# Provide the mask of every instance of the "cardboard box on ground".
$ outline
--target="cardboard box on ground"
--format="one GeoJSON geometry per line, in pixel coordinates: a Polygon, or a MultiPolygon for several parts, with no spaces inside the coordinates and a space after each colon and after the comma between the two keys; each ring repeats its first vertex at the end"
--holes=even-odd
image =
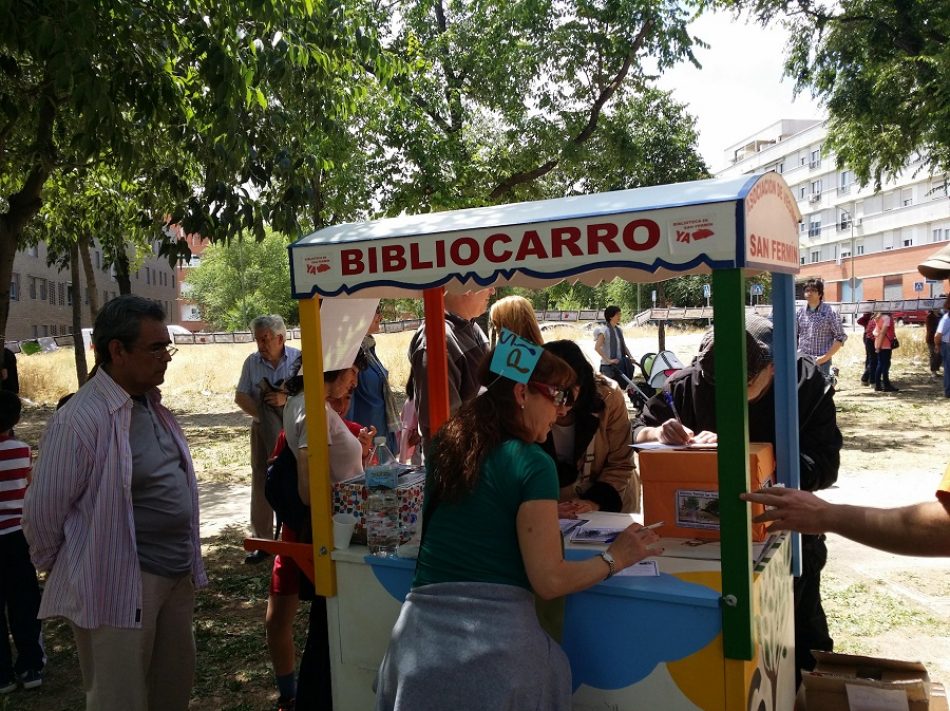
{"type": "MultiPolygon", "coordinates": [[[[656,532],[662,537],[697,538],[715,540],[720,539],[719,524],[717,451],[711,450],[665,449],[639,451],[639,462],[643,492],[645,526],[661,521],[666,522],[656,532]]],[[[750,443],[750,486],[752,491],[774,482],[775,460],[772,445],[768,443],[750,443]]],[[[752,524],[752,540],[762,542],[768,537],[765,524],[752,524]]],[[[752,504],[753,517],[764,510],[762,505],[752,504]]]]}
{"type": "Polygon", "coordinates": [[[931,682],[926,669],[921,663],[863,656],[813,651],[818,664],[813,672],[803,672],[803,682],[796,707],[797,711],[870,711],[874,709],[907,709],[911,711],[948,711],[946,692],[942,684],[931,682]]]}

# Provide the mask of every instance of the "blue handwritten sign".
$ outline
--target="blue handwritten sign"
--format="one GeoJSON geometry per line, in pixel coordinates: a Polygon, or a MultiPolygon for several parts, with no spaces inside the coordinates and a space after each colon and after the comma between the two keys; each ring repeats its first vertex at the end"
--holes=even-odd
{"type": "Polygon", "coordinates": [[[527,383],[541,356],[542,350],[541,346],[521,338],[507,329],[502,329],[495,350],[490,366],[490,371],[519,383],[527,383]]]}

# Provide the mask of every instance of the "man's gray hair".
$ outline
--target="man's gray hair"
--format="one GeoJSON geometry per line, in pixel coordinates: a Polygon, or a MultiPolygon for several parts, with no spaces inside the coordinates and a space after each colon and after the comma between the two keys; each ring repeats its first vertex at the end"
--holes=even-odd
{"type": "Polygon", "coordinates": [[[166,317],[164,309],[157,303],[137,295],[122,295],[105,303],[96,316],[92,334],[92,341],[98,365],[111,362],[111,355],[109,351],[109,343],[114,340],[119,340],[125,349],[130,349],[140,336],[142,320],[149,319],[164,322],[166,317]]]}
{"type": "Polygon", "coordinates": [[[275,335],[284,337],[286,341],[286,325],[282,317],[276,313],[269,315],[263,315],[255,318],[251,323],[251,331],[255,334],[258,330],[265,329],[270,331],[275,335]]]}

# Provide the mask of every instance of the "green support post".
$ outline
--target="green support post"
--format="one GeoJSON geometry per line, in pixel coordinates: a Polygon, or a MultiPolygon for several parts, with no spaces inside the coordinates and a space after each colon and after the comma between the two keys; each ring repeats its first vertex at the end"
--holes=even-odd
{"type": "Polygon", "coordinates": [[[716,418],[718,430],[718,471],[721,530],[722,603],[724,656],[730,659],[751,660],[753,655],[751,529],[748,505],[738,498],[749,487],[749,464],[747,370],[745,340],[744,279],[739,269],[713,271],[715,348],[716,418]]]}

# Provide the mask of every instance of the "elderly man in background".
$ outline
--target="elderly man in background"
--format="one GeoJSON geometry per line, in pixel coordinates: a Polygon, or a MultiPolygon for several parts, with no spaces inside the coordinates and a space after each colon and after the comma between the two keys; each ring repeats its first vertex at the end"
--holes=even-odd
{"type": "MultiPolygon", "coordinates": [[[[280,315],[264,315],[254,319],[251,325],[258,351],[249,355],[244,363],[235,394],[235,403],[252,418],[250,433],[250,446],[252,477],[250,510],[251,530],[254,537],[270,539],[274,538],[274,514],[264,495],[264,484],[268,459],[282,427],[282,413],[288,395],[280,386],[292,374],[294,365],[301,355],[298,349],[285,345],[286,325],[280,315]]],[[[254,551],[245,558],[245,563],[252,564],[266,560],[270,555],[263,551],[254,551]]]]}
{"type": "Polygon", "coordinates": [[[92,334],[98,370],[50,420],[25,500],[22,523],[36,569],[48,572],[38,617],[62,616],[71,623],[77,646],[88,711],[186,711],[195,675],[196,654],[193,630],[194,590],[206,583],[200,544],[197,482],[185,436],[172,414],[161,405],[159,387],[174,353],[160,306],[142,297],[126,295],[107,302],[97,316],[92,334]]]}
{"type": "MultiPolygon", "coordinates": [[[[450,406],[450,416],[455,413],[461,404],[477,395],[479,387],[477,376],[480,363],[488,350],[488,340],[483,330],[474,320],[486,312],[489,298],[494,292],[493,287],[470,291],[460,294],[446,293],[444,299],[444,312],[450,406]]],[[[427,350],[424,323],[411,339],[408,355],[410,363],[414,397],[418,409],[419,425],[424,447],[435,433],[430,431],[429,421],[427,367],[427,350]]]]}

